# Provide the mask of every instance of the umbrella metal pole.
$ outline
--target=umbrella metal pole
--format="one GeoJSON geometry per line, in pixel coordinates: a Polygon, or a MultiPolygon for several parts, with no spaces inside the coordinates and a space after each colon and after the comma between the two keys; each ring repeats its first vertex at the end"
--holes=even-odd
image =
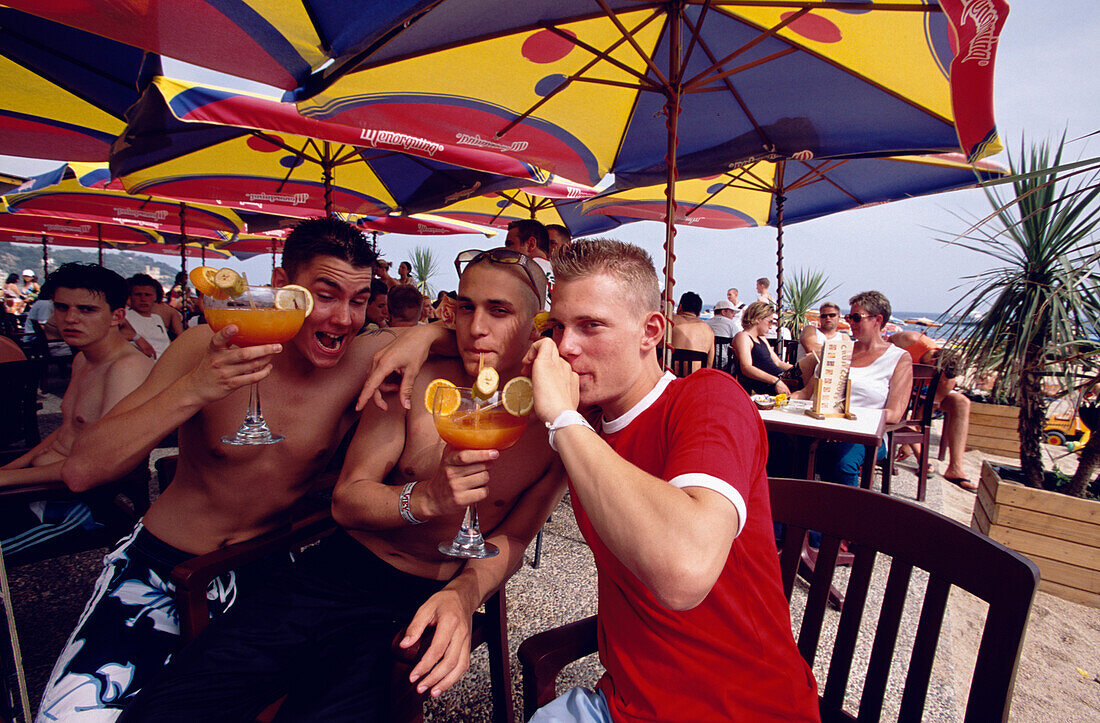
{"type": "Polygon", "coordinates": [[[321,161],[322,174],[322,178],[324,186],[324,208],[326,216],[330,217],[334,217],[334,205],[332,196],[333,192],[333,177],[332,172],[333,160],[330,154],[330,144],[327,142],[323,143],[324,151],[321,161]]]}
{"type": "Polygon", "coordinates": [[[681,84],[680,53],[682,41],[682,23],[680,19],[681,3],[673,3],[675,7],[670,10],[669,57],[669,82],[665,89],[666,95],[666,126],[668,130],[667,139],[666,211],[665,216],[666,226],[664,282],[664,295],[661,312],[667,320],[664,338],[664,357],[661,361],[663,368],[668,369],[671,365],[672,343],[672,320],[668,311],[673,302],[674,288],[673,268],[675,259],[674,245],[676,232],[675,227],[676,210],[675,189],[677,174],[678,120],[681,110],[681,84]]]}
{"type": "Polygon", "coordinates": [[[777,314],[781,316],[783,304],[783,207],[786,199],[782,194],[782,186],[776,197],[777,248],[777,281],[776,294],[777,314]]]}
{"type": "Polygon", "coordinates": [[[181,202],[179,215],[180,219],[180,231],[181,239],[180,244],[181,270],[185,275],[187,271],[186,258],[186,248],[187,238],[185,228],[185,215],[186,205],[181,202]]]}
{"type": "Polygon", "coordinates": [[[43,269],[44,270],[43,283],[48,275],[48,264],[49,260],[48,251],[48,237],[42,234],[43,269]]]}
{"type": "Polygon", "coordinates": [[[97,224],[97,251],[98,265],[103,266],[102,229],[102,223],[97,224]]]}
{"type": "Polygon", "coordinates": [[[271,252],[272,270],[273,275],[276,268],[276,242],[274,238],[271,241],[271,252]]]}

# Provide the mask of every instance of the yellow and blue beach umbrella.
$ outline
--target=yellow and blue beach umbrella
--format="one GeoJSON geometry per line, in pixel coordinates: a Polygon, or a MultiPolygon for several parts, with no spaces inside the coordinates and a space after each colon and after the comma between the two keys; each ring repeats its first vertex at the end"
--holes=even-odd
{"type": "Polygon", "coordinates": [[[368,2],[357,0],[162,0],[155,2],[119,2],[115,0],[66,0],[62,2],[44,2],[40,0],[5,0],[6,5],[149,51],[211,69],[290,90],[306,82],[315,70],[331,63],[334,58],[353,57],[380,42],[421,9],[434,3],[428,0],[391,0],[368,2]]]}
{"type": "Polygon", "coordinates": [[[594,188],[555,177],[544,187],[500,191],[462,200],[438,209],[435,213],[441,217],[503,229],[512,221],[526,219],[535,219],[546,225],[556,224],[566,226],[574,236],[584,236],[602,232],[618,226],[621,222],[606,216],[587,216],[582,214],[581,201],[594,196],[598,191],[594,188]]]}
{"type": "Polygon", "coordinates": [[[105,166],[97,166],[88,171],[76,164],[70,164],[32,178],[16,189],[3,195],[11,213],[97,223],[117,224],[154,230],[160,233],[178,233],[188,237],[195,236],[218,241],[220,233],[239,233],[243,228],[243,221],[233,210],[206,205],[180,203],[172,200],[127,194],[123,191],[108,189],[109,177],[105,166]]]}
{"type": "MultiPolygon", "coordinates": [[[[981,182],[1003,177],[1009,171],[998,163],[986,160],[970,164],[960,153],[870,158],[767,162],[757,162],[714,176],[677,182],[676,223],[704,228],[727,229],[796,223],[847,210],[946,191],[974,187],[981,182]]],[[[666,205],[663,185],[607,191],[582,203],[583,212],[635,220],[665,221],[666,205]]]]}
{"type": "Polygon", "coordinates": [[[0,121],[0,154],[71,161],[107,161],[112,141],[125,127],[124,112],[137,99],[144,51],[114,41],[8,8],[0,7],[0,121]]]}
{"type": "Polygon", "coordinates": [[[608,171],[622,184],[645,185],[676,176],[665,156],[707,158],[708,163],[679,169],[681,178],[723,171],[727,163],[766,158],[809,158],[962,150],[973,160],[1000,149],[992,114],[992,74],[997,37],[1008,10],[1003,0],[989,0],[981,14],[968,13],[964,0],[929,1],[893,0],[842,4],[819,2],[748,3],[736,0],[693,3],[671,0],[648,2],[573,0],[506,2],[499,0],[442,0],[355,65],[337,64],[313,77],[317,94],[298,103],[303,114],[365,128],[388,128],[427,138],[493,150],[582,182],[595,183],[608,171]]]}
{"type": "MultiPolygon", "coordinates": [[[[111,161],[111,172],[129,192],[302,218],[340,213],[381,216],[393,211],[424,211],[456,199],[490,191],[545,183],[549,175],[526,164],[511,164],[519,178],[467,168],[438,160],[428,148],[418,156],[356,138],[358,145],[322,140],[319,126],[334,125],[299,118],[293,107],[274,99],[158,78],[131,111],[131,120],[122,138],[116,143],[111,161]],[[193,121],[194,109],[215,106],[236,108],[244,127],[193,121]],[[270,129],[287,127],[279,120],[288,114],[303,121],[296,126],[311,135],[301,136],[270,129]]],[[[347,136],[348,127],[334,126],[347,136]]]]}
{"type": "MultiPolygon", "coordinates": [[[[783,269],[783,225],[805,221],[841,211],[974,186],[1007,175],[1007,168],[986,159],[970,164],[961,153],[852,159],[764,161],[749,164],[712,177],[678,182],[675,224],[716,229],[731,229],[769,225],[777,228],[777,299],[782,303],[783,269]]],[[[666,222],[667,202],[662,185],[608,191],[582,203],[583,213],[608,216],[619,221],[649,220],[666,222]]]]}

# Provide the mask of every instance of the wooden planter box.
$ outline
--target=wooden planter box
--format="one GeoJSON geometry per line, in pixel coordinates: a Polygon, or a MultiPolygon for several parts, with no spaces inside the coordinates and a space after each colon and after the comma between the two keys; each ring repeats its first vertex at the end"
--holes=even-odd
{"type": "Polygon", "coordinates": [[[1019,408],[1015,406],[997,405],[973,402],[971,406],[969,431],[967,443],[967,449],[976,449],[1001,456],[1019,459],[1019,445],[1018,424],[1019,408]]]}
{"type": "Polygon", "coordinates": [[[1024,554],[1037,564],[1041,572],[1040,589],[1076,603],[1100,608],[1100,501],[1075,498],[1055,492],[1030,488],[1011,481],[1002,480],[988,461],[983,461],[980,484],[970,526],[1012,549],[1024,554]]]}

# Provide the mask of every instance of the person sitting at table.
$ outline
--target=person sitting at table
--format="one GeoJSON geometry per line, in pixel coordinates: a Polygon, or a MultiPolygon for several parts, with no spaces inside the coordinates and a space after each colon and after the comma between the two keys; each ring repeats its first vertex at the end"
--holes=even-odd
{"type": "Polygon", "coordinates": [[[598,648],[605,672],[595,691],[576,687],[535,713],[533,722],[652,721],[668,723],[818,721],[816,681],[794,642],[780,578],[770,512],[763,424],[748,398],[728,374],[708,368],[679,379],[661,370],[654,350],[663,337],[665,325],[653,262],[644,250],[622,242],[594,239],[577,241],[554,258],[557,283],[550,313],[554,339],[539,339],[529,352],[535,389],[534,414],[551,429],[550,440],[566,467],[577,524],[592,550],[599,579],[598,648]],[[595,407],[603,412],[595,431],[579,410],[595,407]]]}
{"type": "Polygon", "coordinates": [[[713,368],[714,356],[714,341],[715,333],[707,323],[699,318],[702,308],[702,299],[697,293],[689,291],[682,295],[672,322],[671,344],[674,349],[682,349],[705,352],[707,356],[706,367],[713,368]]]}
{"type": "MultiPolygon", "coordinates": [[[[366,405],[333,495],[333,517],[344,528],[304,555],[292,570],[270,581],[267,593],[253,596],[210,625],[195,642],[179,653],[153,684],[138,695],[121,720],[252,720],[258,711],[290,689],[279,713],[279,720],[386,721],[391,640],[406,625],[401,647],[413,647],[428,627],[436,628],[430,647],[410,673],[420,692],[437,696],[452,686],[469,666],[472,613],[521,566],[524,550],[565,492],[563,465],[547,444],[548,429],[533,418],[516,445],[504,450],[461,450],[443,443],[424,403],[416,403],[407,411],[396,403],[385,410],[366,405]],[[478,503],[487,541],[501,548],[498,556],[464,561],[441,554],[437,545],[455,535],[468,505],[478,503]]],[[[482,365],[496,369],[502,382],[519,375],[535,334],[533,321],[545,296],[545,277],[533,260],[509,249],[460,253],[460,279],[454,324],[460,359],[431,359],[414,378],[414,395],[423,400],[432,380],[443,378],[460,387],[471,387],[482,365]]]]}
{"type": "MultiPolygon", "coordinates": [[[[944,414],[942,435],[947,444],[948,464],[943,473],[944,478],[965,490],[976,492],[979,485],[967,478],[963,466],[969,427],[970,401],[966,396],[955,390],[957,379],[957,365],[953,358],[941,359],[941,351],[936,342],[925,334],[913,331],[901,331],[890,336],[890,342],[909,353],[914,363],[938,365],[942,371],[940,381],[935,392],[934,403],[944,414]]],[[[920,459],[920,445],[911,445],[916,459],[920,459]]],[[[899,449],[899,459],[903,458],[901,454],[909,444],[899,449]]]]}
{"type": "MultiPolygon", "coordinates": [[[[95,264],[68,263],[61,266],[48,277],[42,294],[53,298],[53,322],[65,343],[77,350],[73,359],[72,374],[61,404],[62,424],[32,449],[0,468],[0,488],[46,482],[61,482],[63,466],[80,435],[145,380],[153,365],[152,361],[126,341],[119,330],[129,292],[126,281],[115,272],[95,264]]],[[[35,501],[27,505],[12,505],[3,510],[0,519],[0,534],[5,555],[18,552],[81,529],[94,530],[97,525],[88,506],[81,501],[35,501]]],[[[34,306],[48,302],[39,299],[34,306]]]]}
{"type": "Polygon", "coordinates": [[[123,334],[141,351],[153,359],[159,359],[164,353],[171,341],[183,332],[182,316],[178,311],[163,303],[163,289],[157,281],[147,274],[139,273],[128,278],[130,289],[130,301],[121,330],[123,334]]]}
{"type": "Polygon", "coordinates": [[[807,357],[800,367],[780,360],[773,348],[765,338],[765,333],[775,325],[776,316],[774,307],[767,302],[757,301],[747,305],[742,315],[741,322],[744,330],[738,333],[733,339],[732,347],[736,362],[737,379],[750,394],[789,394],[802,388],[804,379],[809,378],[809,371],[815,362],[814,357],[807,357]]]}
{"type": "Polygon", "coordinates": [[[4,286],[4,301],[7,311],[13,314],[18,315],[22,314],[25,306],[25,299],[19,285],[20,277],[14,273],[10,273],[6,278],[4,286]]]}
{"type": "MultiPolygon", "coordinates": [[[[912,364],[909,355],[883,338],[882,329],[891,314],[891,305],[887,298],[879,291],[864,291],[850,298],[850,313],[845,317],[851,326],[854,343],[849,374],[851,386],[851,406],[884,409],[886,425],[899,422],[905,414],[912,388],[912,364]]],[[[818,448],[817,467],[822,479],[852,486],[859,486],[860,470],[865,461],[866,448],[862,445],[844,442],[822,442],[818,448]]],[[[795,397],[808,399],[812,397],[814,384],[810,383],[795,397]]],[[[885,445],[879,445],[877,460],[885,459],[886,454],[885,445]]]]}
{"type": "Polygon", "coordinates": [[[826,340],[834,338],[839,333],[840,308],[837,304],[830,302],[823,302],[819,308],[819,320],[817,326],[807,323],[802,330],[799,341],[806,355],[816,355],[819,359],[822,346],[826,340]]]}

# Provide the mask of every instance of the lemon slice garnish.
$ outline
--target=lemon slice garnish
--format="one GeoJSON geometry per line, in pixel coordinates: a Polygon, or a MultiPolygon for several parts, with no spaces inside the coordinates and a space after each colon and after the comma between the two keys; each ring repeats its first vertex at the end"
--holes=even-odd
{"type": "Polygon", "coordinates": [[[487,399],[493,395],[497,390],[499,385],[499,374],[494,368],[488,367],[484,367],[478,373],[473,388],[474,395],[482,399],[487,399]]]}
{"type": "Polygon", "coordinates": [[[293,284],[277,289],[274,296],[274,305],[276,309],[283,310],[289,310],[304,309],[306,318],[310,315],[313,309],[314,304],[312,296],[309,290],[302,286],[293,284]]]}
{"type": "Polygon", "coordinates": [[[240,296],[245,292],[247,285],[243,277],[231,268],[221,268],[213,275],[213,283],[221,292],[233,298],[240,296]]]}
{"type": "Polygon", "coordinates": [[[533,407],[533,386],[530,377],[518,376],[507,382],[503,388],[501,396],[501,402],[507,412],[514,416],[524,416],[529,415],[533,407]]]}
{"type": "Polygon", "coordinates": [[[448,416],[454,413],[458,408],[461,402],[461,396],[455,385],[447,379],[438,378],[431,381],[427,387],[425,393],[425,407],[429,413],[433,413],[433,407],[436,394],[436,390],[441,388],[454,391],[447,391],[441,400],[439,413],[443,416],[448,416]]]}

